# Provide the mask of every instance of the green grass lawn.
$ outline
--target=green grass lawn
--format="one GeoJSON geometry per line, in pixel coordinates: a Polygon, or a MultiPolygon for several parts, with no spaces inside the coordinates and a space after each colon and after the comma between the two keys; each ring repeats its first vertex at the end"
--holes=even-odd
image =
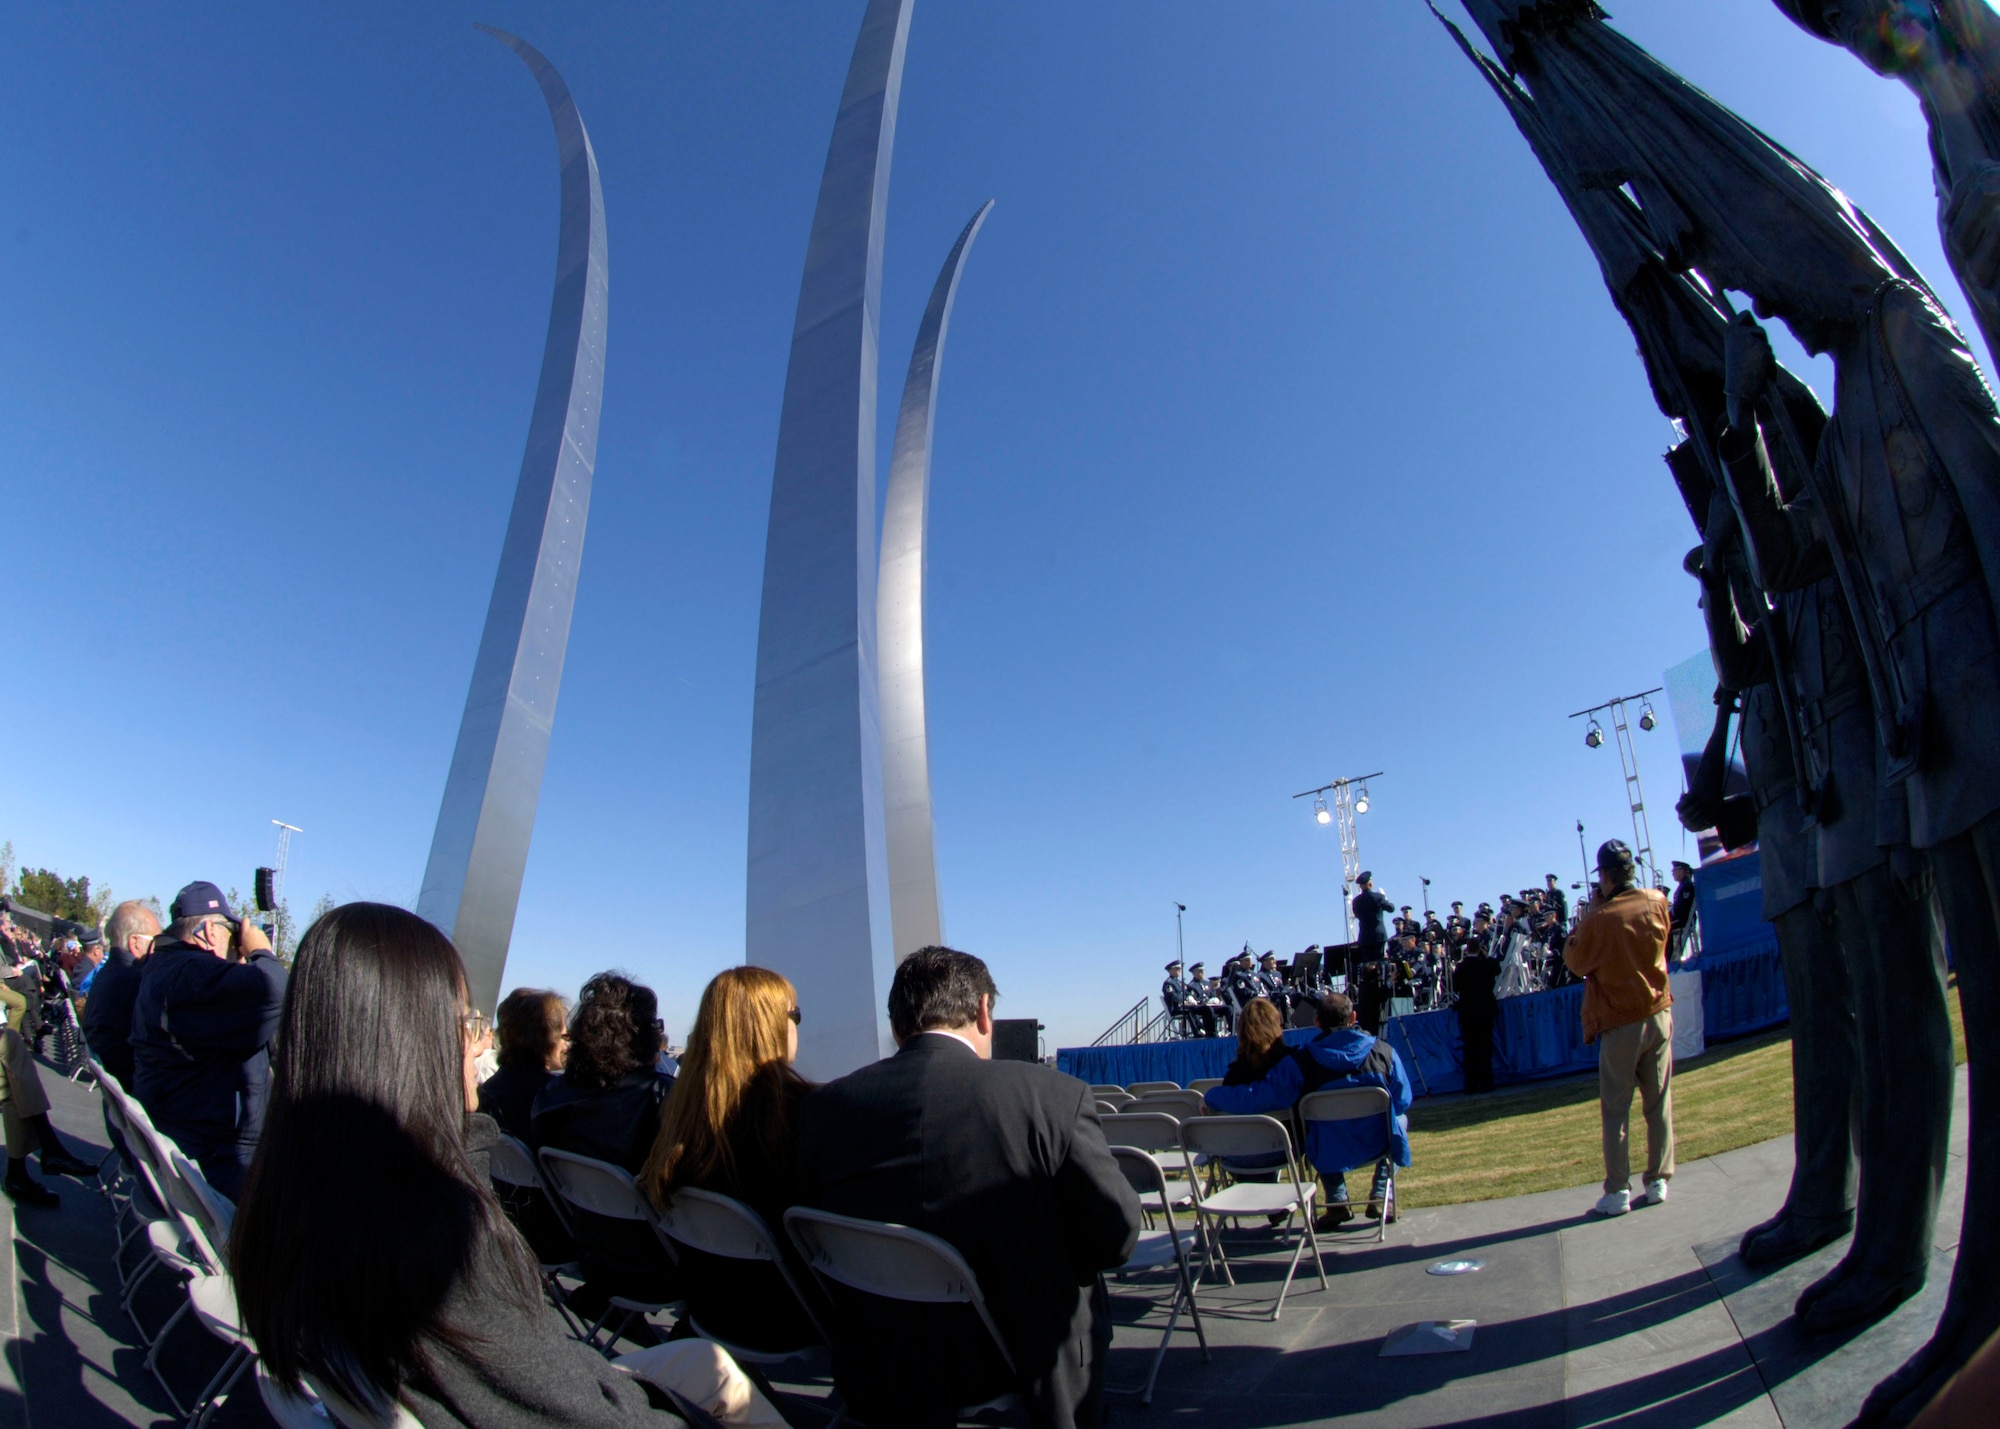
{"type": "MultiPolygon", "coordinates": [[[[1601,1181],[1602,1165],[1595,1074],[1505,1090],[1484,1096],[1418,1100],[1409,1117],[1414,1165],[1399,1174],[1397,1196],[1402,1206],[1417,1207],[1499,1198],[1601,1181]]],[[[1780,1030],[1720,1045],[1676,1068],[1673,1083],[1677,1160],[1686,1162],[1789,1133],[1792,1128],[1790,1030],[1780,1030]]],[[[1955,986],[1948,995],[1956,1062],[1965,1061],[1963,1029],[1955,986]]],[[[1634,1097],[1635,1167],[1643,1164],[1643,1126],[1634,1097]]]]}

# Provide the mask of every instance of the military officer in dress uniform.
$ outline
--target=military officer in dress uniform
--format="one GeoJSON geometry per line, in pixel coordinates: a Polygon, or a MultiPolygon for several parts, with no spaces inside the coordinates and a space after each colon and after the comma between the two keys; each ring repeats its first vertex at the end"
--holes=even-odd
{"type": "Polygon", "coordinates": [[[1238,1014],[1251,1001],[1264,994],[1254,967],[1253,955],[1247,945],[1229,964],[1224,977],[1224,995],[1231,1005],[1232,1013],[1238,1014]]]}
{"type": "Polygon", "coordinates": [[[1294,994],[1286,984],[1274,950],[1267,950],[1261,957],[1258,970],[1255,975],[1260,995],[1271,1001],[1287,1019],[1294,1000],[1294,994]]]}
{"type": "Polygon", "coordinates": [[[1183,975],[1183,965],[1178,959],[1166,965],[1167,978],[1163,982],[1161,992],[1163,1004],[1179,1025],[1185,1030],[1201,1029],[1199,1035],[1213,1038],[1216,1034],[1213,1010],[1197,1004],[1193,999],[1189,984],[1183,975]]]}
{"type": "Polygon", "coordinates": [[[1205,963],[1198,961],[1189,967],[1189,995],[1192,1006],[1206,1012],[1208,1024],[1213,1029],[1218,1015],[1228,1029],[1231,1021],[1228,1008],[1216,983],[1204,977],[1205,963]]]}

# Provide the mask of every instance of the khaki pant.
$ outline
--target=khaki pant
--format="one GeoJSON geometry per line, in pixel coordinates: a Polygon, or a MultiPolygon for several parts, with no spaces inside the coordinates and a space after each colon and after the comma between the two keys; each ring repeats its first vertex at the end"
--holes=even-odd
{"type": "Polygon", "coordinates": [[[787,1422],[721,1347],[705,1340],[684,1338],[626,1354],[614,1360],[616,1367],[670,1389],[732,1429],[786,1429],[787,1422]]]}
{"type": "Polygon", "coordinates": [[[40,988],[33,984],[39,980],[31,976],[0,982],[0,1007],[4,1007],[7,1025],[19,1031],[31,1040],[39,1035],[42,1027],[42,1006],[40,988]]]}
{"type": "Polygon", "coordinates": [[[1636,1087],[1640,1096],[1647,1133],[1647,1181],[1671,1179],[1675,1170],[1671,1090],[1673,1021],[1670,1007],[1641,1021],[1610,1029],[1599,1035],[1599,1062],[1603,1152],[1606,1174],[1604,1190],[1608,1193],[1631,1189],[1628,1128],[1632,1095],[1636,1087]]]}
{"type": "Polygon", "coordinates": [[[0,1029],[0,1073],[4,1073],[4,1083],[0,1083],[0,1123],[4,1130],[6,1150],[10,1159],[19,1160],[28,1154],[28,1132],[23,1119],[45,1114],[51,1106],[42,1087],[29,1044],[18,1032],[0,1029]]]}

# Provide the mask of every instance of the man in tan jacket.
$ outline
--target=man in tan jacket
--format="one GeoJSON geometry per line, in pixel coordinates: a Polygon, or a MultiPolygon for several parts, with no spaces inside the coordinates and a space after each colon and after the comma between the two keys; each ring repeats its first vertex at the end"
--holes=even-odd
{"type": "Polygon", "coordinates": [[[1571,971],[1586,981],[1581,1014],[1586,1040],[1598,1042],[1605,1193],[1593,1209],[1603,1216],[1625,1215],[1630,1205],[1629,1114],[1633,1090],[1639,1091],[1647,1132],[1647,1163],[1641,1204],[1664,1203],[1675,1168],[1671,1092],[1673,1027],[1666,957],[1671,924],[1669,901],[1663,893],[1637,886],[1633,854],[1621,840],[1604,842],[1597,854],[1597,890],[1564,948],[1563,959],[1571,971]]]}

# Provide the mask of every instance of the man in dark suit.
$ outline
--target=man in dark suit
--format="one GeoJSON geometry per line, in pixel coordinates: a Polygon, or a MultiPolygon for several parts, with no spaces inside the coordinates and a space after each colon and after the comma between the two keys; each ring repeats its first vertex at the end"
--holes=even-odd
{"type": "Polygon", "coordinates": [[[833,1331],[835,1382],[860,1419],[876,1429],[950,1425],[955,1411],[1018,1388],[1025,1393],[1035,1429],[1095,1429],[1111,1327],[1098,1275],[1128,1258],[1140,1229],[1140,1205],[1109,1152],[1086,1084],[1037,1064],[991,1061],[995,984],[981,959],[932,946],[912,954],[897,968],[887,1004],[899,1053],[819,1088],[803,1103],[797,1139],[801,1204],[842,1214],[911,1226],[943,1237],[966,1257],[1022,1380],[1014,1383],[976,1318],[956,1306],[905,1306],[857,1295],[843,1296],[833,1331]]]}

